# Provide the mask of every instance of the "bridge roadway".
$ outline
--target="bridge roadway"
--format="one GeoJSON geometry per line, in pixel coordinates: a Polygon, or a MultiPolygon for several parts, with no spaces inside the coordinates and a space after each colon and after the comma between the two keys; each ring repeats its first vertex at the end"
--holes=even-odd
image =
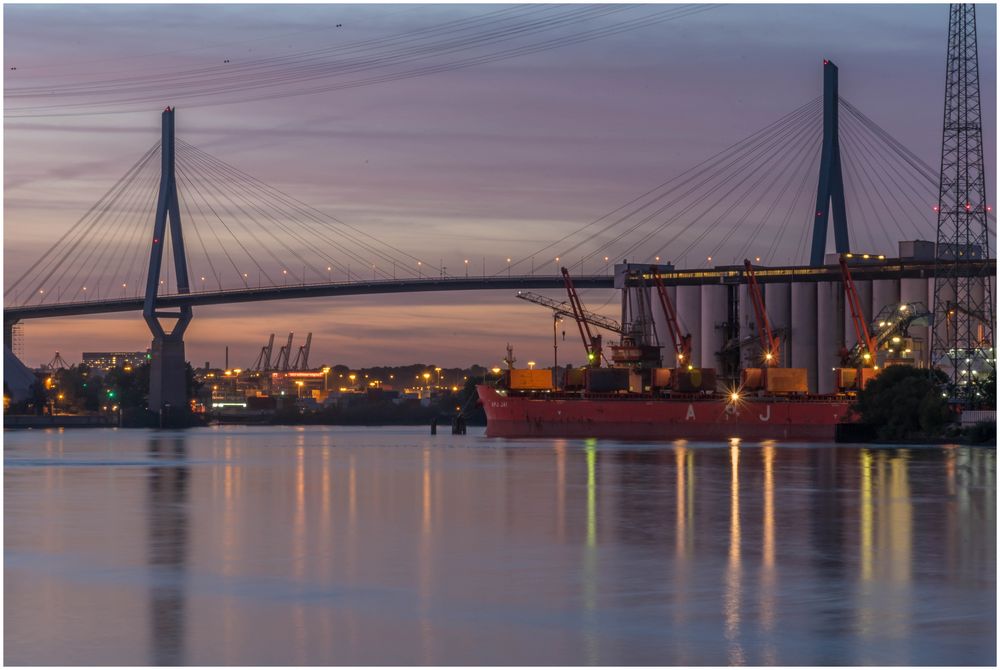
{"type": "MultiPolygon", "coordinates": [[[[562,289],[565,284],[561,275],[514,275],[516,276],[456,277],[338,282],[328,282],[312,284],[292,284],[276,287],[243,288],[213,291],[198,291],[187,294],[160,295],[157,300],[158,310],[174,308],[184,305],[198,306],[318,297],[420,292],[493,290],[562,289]]],[[[120,298],[3,308],[4,323],[12,323],[26,319],[110,313],[143,310],[143,297],[120,298]]],[[[610,275],[584,275],[572,278],[577,288],[613,288],[614,278],[610,275]]]]}
{"type": "MultiPolygon", "coordinates": [[[[563,289],[564,285],[562,275],[516,275],[510,276],[421,278],[413,279],[334,282],[196,292],[160,296],[157,303],[160,309],[174,308],[184,304],[195,306],[316,297],[440,291],[489,290],[563,289]]],[[[141,297],[120,298],[4,308],[3,316],[6,326],[26,319],[135,311],[142,311],[143,301],[141,297]]],[[[850,266],[855,281],[900,278],[930,278],[934,277],[935,263],[929,260],[892,259],[865,261],[850,266]]],[[[756,271],[758,282],[767,283],[828,282],[842,280],[839,265],[819,266],[760,267],[756,271]]],[[[701,285],[742,283],[744,270],[741,265],[689,270],[675,270],[664,266],[661,276],[666,285],[701,285]]],[[[582,275],[572,277],[577,288],[615,288],[615,277],[611,275],[582,275]]],[[[963,261],[961,274],[971,276],[996,275],[996,260],[963,261]]],[[[630,268],[634,270],[652,267],[634,263],[630,268]]]]}

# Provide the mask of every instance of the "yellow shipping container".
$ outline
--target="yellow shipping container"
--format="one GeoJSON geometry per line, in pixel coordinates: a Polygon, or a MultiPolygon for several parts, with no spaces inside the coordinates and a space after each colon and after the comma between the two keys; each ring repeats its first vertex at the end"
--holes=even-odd
{"type": "Polygon", "coordinates": [[[552,389],[552,372],[548,369],[514,369],[510,371],[510,388],[514,390],[548,390],[552,389]]]}
{"type": "Polygon", "coordinates": [[[879,371],[872,368],[862,368],[859,370],[860,374],[860,382],[859,387],[862,391],[866,387],[868,383],[878,375],[879,371]]]}
{"type": "Polygon", "coordinates": [[[670,388],[672,369],[668,368],[655,368],[651,370],[651,385],[656,388],[670,388]]]}
{"type": "Polygon", "coordinates": [[[808,381],[807,370],[804,368],[768,368],[765,377],[766,380],[765,387],[768,392],[775,393],[808,393],[808,381]]]}
{"type": "Polygon", "coordinates": [[[741,388],[745,391],[752,391],[759,390],[763,385],[763,372],[762,368],[746,368],[741,371],[741,388]]]}
{"type": "Polygon", "coordinates": [[[835,385],[838,391],[848,390],[852,390],[855,388],[857,381],[857,369],[853,368],[837,368],[835,385]]]}

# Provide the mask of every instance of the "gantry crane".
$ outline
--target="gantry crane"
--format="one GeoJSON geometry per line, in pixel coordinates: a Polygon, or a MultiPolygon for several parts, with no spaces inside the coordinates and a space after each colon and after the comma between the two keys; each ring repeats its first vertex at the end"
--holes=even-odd
{"type": "Polygon", "coordinates": [[[304,346],[303,344],[299,346],[296,357],[292,365],[292,370],[303,371],[308,370],[308,358],[310,353],[312,333],[308,333],[304,346]]]}
{"type": "Polygon", "coordinates": [[[269,372],[271,368],[271,359],[275,334],[271,333],[267,344],[262,348],[255,362],[250,369],[256,371],[265,372],[269,372]]]}
{"type": "Polygon", "coordinates": [[[691,343],[691,334],[682,335],[677,319],[675,308],[660,277],[658,268],[654,265],[650,270],[666,320],[675,356],[675,362],[678,367],[690,363],[691,343]]]}

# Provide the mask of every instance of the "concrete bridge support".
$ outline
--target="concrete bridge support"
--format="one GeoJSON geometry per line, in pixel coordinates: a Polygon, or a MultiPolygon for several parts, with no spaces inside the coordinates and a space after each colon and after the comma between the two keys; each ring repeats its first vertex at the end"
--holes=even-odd
{"type": "Polygon", "coordinates": [[[151,350],[149,408],[154,411],[161,410],[166,414],[175,415],[186,408],[186,369],[185,346],[181,336],[174,338],[172,334],[153,338],[151,350]]]}
{"type": "Polygon", "coordinates": [[[13,331],[14,327],[18,322],[17,320],[4,320],[4,347],[13,351],[13,331]]]}
{"type": "Polygon", "coordinates": [[[188,304],[182,304],[178,312],[164,312],[156,308],[163,252],[168,235],[167,223],[169,219],[169,237],[172,247],[177,289],[180,294],[189,294],[189,286],[175,175],[174,146],[174,109],[168,108],[162,113],[161,168],[159,197],[153,231],[143,310],[143,316],[152,334],[149,409],[160,414],[161,421],[177,419],[187,413],[186,384],[186,364],[184,352],[183,334],[192,317],[192,307],[188,304]],[[160,318],[176,319],[173,329],[166,333],[160,318]]]}

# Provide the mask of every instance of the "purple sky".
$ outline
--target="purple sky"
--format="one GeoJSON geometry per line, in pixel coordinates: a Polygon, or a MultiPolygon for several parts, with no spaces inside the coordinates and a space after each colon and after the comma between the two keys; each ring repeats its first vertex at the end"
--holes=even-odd
{"type": "MultiPolygon", "coordinates": [[[[159,109],[175,103],[179,136],[241,170],[408,252],[458,274],[467,257],[475,271],[500,272],[508,256],[519,259],[617,207],[812,99],[822,91],[822,58],[832,58],[840,68],[842,94],[931,165],[939,163],[947,5],[736,5],[578,44],[449,72],[337,91],[234,104],[173,101],[165,89],[162,101],[144,102],[127,113],[11,118],[20,100],[5,99],[4,281],[16,279],[158,138],[159,109]]],[[[5,90],[179,72],[323,48],[332,44],[382,38],[496,10],[498,6],[308,5],[295,6],[5,5],[4,15],[5,90]]],[[[550,362],[551,322],[548,313],[503,291],[304,300],[197,309],[186,339],[191,361],[220,363],[227,343],[232,364],[249,365],[269,333],[314,332],[312,360],[360,365],[383,363],[496,364],[509,341],[520,358],[550,362]]],[[[45,362],[56,349],[72,362],[85,350],[136,350],[148,347],[149,335],[138,314],[27,322],[25,362],[45,362]]],[[[995,180],[996,7],[977,6],[987,177],[995,180]]],[[[607,291],[586,292],[586,306],[615,315],[615,302],[607,291]]],[[[563,357],[582,358],[582,348],[568,329],[563,357]]],[[[621,19],[604,17],[583,25],[595,28],[621,19]]],[[[792,249],[774,262],[795,261],[792,249]]]]}

